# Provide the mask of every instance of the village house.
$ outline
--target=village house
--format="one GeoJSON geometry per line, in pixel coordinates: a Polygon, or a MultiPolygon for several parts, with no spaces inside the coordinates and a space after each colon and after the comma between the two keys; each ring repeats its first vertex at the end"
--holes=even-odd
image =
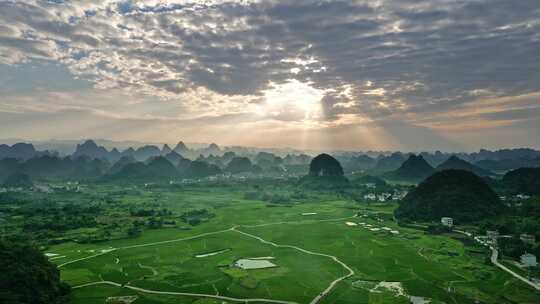
{"type": "Polygon", "coordinates": [[[364,195],[364,199],[367,200],[375,200],[377,198],[375,194],[371,193],[364,195]]]}
{"type": "Polygon", "coordinates": [[[521,256],[521,264],[525,267],[536,267],[537,265],[536,256],[532,254],[528,253],[526,253],[521,256]]]}
{"type": "Polygon", "coordinates": [[[449,217],[442,217],[441,220],[442,225],[448,227],[453,227],[453,218],[449,217]]]}
{"type": "Polygon", "coordinates": [[[515,196],[517,197],[516,198],[523,200],[526,200],[530,198],[530,196],[528,195],[523,194],[519,194],[515,196]]]}

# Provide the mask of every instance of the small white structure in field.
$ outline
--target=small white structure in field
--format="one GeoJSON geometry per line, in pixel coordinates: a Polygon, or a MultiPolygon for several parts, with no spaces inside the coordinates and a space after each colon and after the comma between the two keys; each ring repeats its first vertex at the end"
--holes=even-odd
{"type": "Polygon", "coordinates": [[[525,267],[535,267],[537,266],[537,262],[536,257],[535,255],[528,253],[526,253],[521,256],[521,264],[525,267]]]}
{"type": "Polygon", "coordinates": [[[516,198],[523,200],[526,200],[530,198],[530,196],[528,195],[523,194],[519,194],[515,196],[517,197],[516,198]]]}
{"type": "Polygon", "coordinates": [[[448,227],[453,227],[453,218],[449,217],[442,217],[441,220],[442,225],[448,227]]]}
{"type": "Polygon", "coordinates": [[[377,197],[376,196],[374,193],[371,193],[364,195],[364,199],[367,200],[376,200],[377,197]]]}

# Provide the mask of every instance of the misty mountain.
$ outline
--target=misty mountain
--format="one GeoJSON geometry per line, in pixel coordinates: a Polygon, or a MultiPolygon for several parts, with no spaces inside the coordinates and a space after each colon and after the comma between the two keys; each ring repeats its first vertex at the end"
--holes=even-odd
{"type": "Polygon", "coordinates": [[[172,153],[172,149],[167,145],[169,144],[164,144],[161,150],[161,154],[164,155],[166,155],[170,153],[171,151],[172,153]]]}
{"type": "Polygon", "coordinates": [[[386,173],[385,177],[396,180],[404,181],[417,182],[422,180],[426,178],[435,172],[435,170],[432,166],[428,164],[422,156],[413,154],[409,156],[409,157],[397,170],[386,173]]]}
{"type": "Polygon", "coordinates": [[[119,160],[112,165],[108,172],[108,174],[115,174],[121,171],[126,165],[136,162],[136,159],[132,156],[122,156],[119,160]]]}
{"type": "Polygon", "coordinates": [[[342,165],[345,171],[348,172],[364,170],[369,170],[374,168],[377,162],[377,160],[368,156],[369,155],[362,154],[360,155],[355,155],[350,157],[340,156],[336,157],[342,165]]]}
{"type": "Polygon", "coordinates": [[[482,160],[475,163],[475,165],[484,169],[494,171],[505,171],[512,170],[520,168],[528,167],[529,168],[540,167],[540,157],[531,159],[527,158],[510,159],[494,160],[482,160]]]}
{"type": "Polygon", "coordinates": [[[162,156],[158,156],[150,159],[147,163],[147,165],[151,173],[151,176],[162,178],[173,178],[178,176],[178,171],[170,161],[166,158],[162,156]]]}
{"type": "Polygon", "coordinates": [[[181,155],[184,154],[189,151],[188,147],[183,143],[185,142],[180,141],[178,143],[174,149],[175,152],[181,155]]]}
{"type": "Polygon", "coordinates": [[[540,167],[536,168],[522,168],[511,171],[507,173],[503,176],[502,182],[507,191],[512,194],[540,195],[540,167]]]}
{"type": "Polygon", "coordinates": [[[61,158],[54,156],[49,156],[45,155],[31,159],[23,163],[21,163],[18,170],[28,175],[33,179],[61,180],[72,179],[91,179],[98,178],[108,170],[109,164],[106,160],[100,159],[90,159],[89,157],[83,156],[74,159],[70,157],[61,158]]]}
{"type": "Polygon", "coordinates": [[[185,159],[183,156],[178,153],[174,151],[170,151],[169,153],[165,154],[165,158],[171,162],[174,166],[178,166],[178,165],[181,161],[185,159]]]}
{"type": "Polygon", "coordinates": [[[32,144],[22,143],[17,143],[11,146],[4,144],[0,145],[0,159],[8,158],[12,158],[22,160],[26,160],[36,156],[38,153],[32,144]]]}
{"type": "Polygon", "coordinates": [[[200,161],[188,161],[190,163],[184,162],[180,164],[184,168],[180,169],[182,177],[196,179],[211,176],[217,175],[222,173],[222,170],[218,166],[210,164],[200,161]]]}
{"type": "Polygon", "coordinates": [[[245,157],[234,157],[228,164],[225,170],[226,171],[235,174],[237,173],[252,172],[254,171],[254,167],[252,163],[249,158],[245,157]]]}
{"type": "Polygon", "coordinates": [[[494,174],[488,170],[481,168],[461,159],[454,155],[435,168],[439,171],[451,169],[456,169],[469,171],[479,176],[490,176],[494,174]]]}
{"type": "Polygon", "coordinates": [[[384,172],[388,172],[396,170],[404,163],[406,159],[404,155],[400,152],[395,152],[388,156],[382,156],[378,159],[374,168],[373,169],[374,171],[384,173],[384,172]]]}
{"type": "Polygon", "coordinates": [[[139,148],[134,151],[133,156],[133,157],[139,161],[145,161],[150,158],[152,157],[156,157],[161,155],[161,151],[157,146],[151,145],[146,145],[144,146],[139,148]]]}
{"type": "Polygon", "coordinates": [[[99,158],[100,159],[109,159],[109,152],[103,146],[99,146],[92,140],[87,140],[82,144],[77,144],[75,152],[72,154],[72,158],[87,157],[91,159],[99,158]]]}
{"type": "Polygon", "coordinates": [[[303,187],[320,190],[325,189],[327,190],[344,188],[350,185],[348,179],[344,177],[343,167],[337,159],[330,155],[323,152],[311,160],[309,167],[309,173],[305,176],[301,178],[300,183],[303,187]]]}

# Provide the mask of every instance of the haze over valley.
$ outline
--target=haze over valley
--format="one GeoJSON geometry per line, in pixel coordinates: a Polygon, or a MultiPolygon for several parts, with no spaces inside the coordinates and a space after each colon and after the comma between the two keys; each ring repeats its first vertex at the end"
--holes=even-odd
{"type": "Polygon", "coordinates": [[[13,304],[427,304],[540,304],[540,32],[540,2],[536,0],[67,0],[0,0],[0,303],[13,304]]]}

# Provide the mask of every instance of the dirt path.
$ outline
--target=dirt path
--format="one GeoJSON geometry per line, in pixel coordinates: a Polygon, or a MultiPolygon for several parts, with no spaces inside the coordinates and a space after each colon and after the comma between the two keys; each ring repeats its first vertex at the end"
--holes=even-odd
{"type": "Polygon", "coordinates": [[[518,279],[537,290],[540,290],[540,284],[535,283],[520,275],[498,262],[498,257],[499,253],[497,249],[494,247],[485,243],[485,242],[481,240],[477,237],[474,237],[469,233],[464,231],[458,230],[453,230],[456,232],[467,235],[468,237],[472,237],[477,242],[483,245],[488,247],[492,252],[491,257],[491,262],[497,267],[508,273],[514,277],[518,279]]]}
{"type": "Polygon", "coordinates": [[[498,267],[503,270],[532,287],[536,289],[536,290],[540,290],[540,285],[533,282],[518,274],[505,266],[498,262],[498,250],[492,247],[489,247],[492,249],[491,262],[498,267]]]}
{"type": "Polygon", "coordinates": [[[289,248],[297,250],[307,254],[326,257],[330,258],[339,264],[349,272],[349,273],[331,282],[329,286],[314,298],[309,304],[316,304],[329,293],[330,293],[335,286],[340,282],[351,276],[355,273],[349,266],[334,256],[326,254],[315,252],[291,245],[285,245],[277,244],[273,242],[265,240],[262,238],[252,234],[238,230],[235,226],[234,231],[244,235],[258,240],[263,243],[276,247],[281,248],[289,248]]]}
{"type": "MultiPolygon", "coordinates": [[[[190,240],[223,233],[233,231],[258,240],[263,243],[276,247],[294,249],[307,254],[326,257],[333,260],[347,270],[348,274],[338,278],[331,282],[328,287],[315,297],[309,304],[315,304],[319,303],[321,299],[331,292],[338,283],[353,275],[354,271],[347,265],[336,257],[331,255],[315,252],[291,245],[283,245],[264,240],[261,237],[238,230],[238,227],[260,227],[273,225],[294,224],[339,221],[357,217],[357,215],[353,216],[333,219],[314,220],[287,222],[272,223],[256,225],[241,225],[218,231],[205,233],[193,236],[175,239],[127,246],[109,249],[93,255],[66,262],[57,266],[59,268],[63,266],[97,257],[108,253],[124,249],[137,248],[190,240]]],[[[98,281],[80,285],[73,287],[74,289],[101,284],[106,284],[130,289],[141,292],[156,294],[188,296],[221,299],[236,302],[259,302],[283,304],[298,304],[297,302],[267,299],[243,299],[207,294],[172,292],[160,291],[144,289],[127,284],[125,285],[110,281],[98,281]]]]}
{"type": "Polygon", "coordinates": [[[139,292],[152,294],[165,295],[186,296],[191,297],[210,298],[234,302],[248,303],[255,302],[269,303],[284,304],[300,304],[292,301],[285,301],[268,299],[260,298],[245,298],[247,299],[223,296],[208,294],[190,293],[178,292],[173,292],[150,290],[141,288],[129,285],[123,285],[115,282],[109,281],[100,281],[80,285],[71,288],[76,289],[96,285],[111,285],[117,287],[121,287],[125,288],[139,292]]]}
{"type": "Polygon", "coordinates": [[[188,237],[156,242],[146,243],[135,245],[121,247],[109,249],[93,255],[81,258],[66,262],[57,266],[59,268],[60,268],[66,265],[93,258],[112,252],[119,250],[143,247],[170,243],[183,241],[195,239],[207,236],[212,235],[223,233],[232,230],[233,228],[228,229],[206,233],[188,237]]]}

